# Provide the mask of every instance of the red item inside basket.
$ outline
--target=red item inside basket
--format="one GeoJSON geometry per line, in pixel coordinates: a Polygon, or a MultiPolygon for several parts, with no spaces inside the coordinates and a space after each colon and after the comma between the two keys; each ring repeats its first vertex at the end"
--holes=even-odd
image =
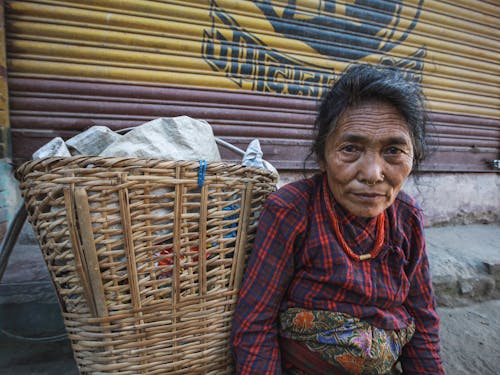
{"type": "MultiPolygon", "coordinates": [[[[159,267],[172,266],[174,262],[174,248],[167,248],[156,254],[160,259],[157,260],[155,265],[159,267]]],[[[188,253],[184,253],[180,258],[181,261],[185,260],[187,257],[191,257],[190,262],[198,262],[198,256],[199,250],[196,246],[190,248],[188,253]]],[[[163,278],[167,277],[171,275],[171,270],[159,274],[159,278],[163,278]]],[[[206,259],[210,259],[213,254],[206,253],[206,259]]]]}
{"type": "MultiPolygon", "coordinates": [[[[169,266],[173,264],[173,260],[174,258],[173,256],[167,257],[163,257],[174,253],[174,249],[172,248],[163,249],[158,255],[163,258],[157,262],[158,266],[169,266]]],[[[184,255],[181,255],[181,260],[182,260],[186,258],[186,256],[191,256],[193,261],[196,262],[198,261],[198,247],[190,247],[190,252],[184,255]]],[[[208,255],[207,253],[207,257],[208,259],[208,255]]]]}

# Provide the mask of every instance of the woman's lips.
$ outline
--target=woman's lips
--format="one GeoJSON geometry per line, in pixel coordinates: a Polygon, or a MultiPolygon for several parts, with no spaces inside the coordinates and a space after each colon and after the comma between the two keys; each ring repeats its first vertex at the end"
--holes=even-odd
{"type": "Polygon", "coordinates": [[[368,202],[379,201],[377,200],[385,199],[386,195],[387,194],[382,193],[366,192],[354,192],[356,193],[351,193],[359,200],[360,200],[368,202]]]}

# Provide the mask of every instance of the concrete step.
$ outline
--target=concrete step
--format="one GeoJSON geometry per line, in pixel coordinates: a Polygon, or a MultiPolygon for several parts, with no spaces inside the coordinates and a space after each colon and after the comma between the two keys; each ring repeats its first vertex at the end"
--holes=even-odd
{"type": "Polygon", "coordinates": [[[427,247],[432,278],[437,300],[439,306],[462,306],[488,300],[500,299],[500,224],[474,224],[426,228],[427,247]]]}

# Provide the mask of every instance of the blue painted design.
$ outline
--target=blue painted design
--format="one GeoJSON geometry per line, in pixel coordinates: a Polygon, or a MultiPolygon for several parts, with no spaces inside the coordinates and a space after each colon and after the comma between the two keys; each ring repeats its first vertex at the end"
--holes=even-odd
{"type": "MultiPolygon", "coordinates": [[[[387,57],[386,53],[405,41],[415,27],[421,14],[424,0],[419,0],[417,4],[404,0],[395,1],[371,0],[356,0],[343,3],[331,0],[309,1],[307,9],[303,9],[297,0],[274,1],[270,0],[251,0],[278,35],[303,42],[323,56],[331,60],[349,63],[373,54],[382,54],[381,64],[401,67],[416,81],[420,81],[423,68],[423,58],[426,52],[425,47],[419,48],[410,56],[396,59],[387,57]],[[405,12],[405,23],[401,22],[403,10],[410,10],[405,12]]],[[[210,4],[211,28],[204,30],[202,49],[202,56],[214,71],[220,72],[240,87],[254,91],[314,97],[321,97],[324,88],[330,86],[339,74],[331,68],[331,64],[318,65],[302,59],[300,55],[278,50],[270,46],[254,32],[248,30],[238,22],[238,16],[218,4],[217,0],[211,0],[210,4]]]]}

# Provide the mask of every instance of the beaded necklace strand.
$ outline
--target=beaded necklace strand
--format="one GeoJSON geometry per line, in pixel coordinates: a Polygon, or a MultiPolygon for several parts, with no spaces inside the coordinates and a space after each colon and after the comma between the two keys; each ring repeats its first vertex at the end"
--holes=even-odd
{"type": "Polygon", "coordinates": [[[349,246],[346,242],[341,232],[338,219],[332,206],[332,203],[329,194],[329,188],[326,177],[324,178],[323,193],[326,208],[332,222],[335,234],[345,253],[352,259],[356,261],[362,261],[375,258],[379,253],[383,247],[385,235],[385,216],[384,212],[378,215],[376,226],[376,238],[374,248],[368,253],[360,255],[356,254],[349,246]]]}

